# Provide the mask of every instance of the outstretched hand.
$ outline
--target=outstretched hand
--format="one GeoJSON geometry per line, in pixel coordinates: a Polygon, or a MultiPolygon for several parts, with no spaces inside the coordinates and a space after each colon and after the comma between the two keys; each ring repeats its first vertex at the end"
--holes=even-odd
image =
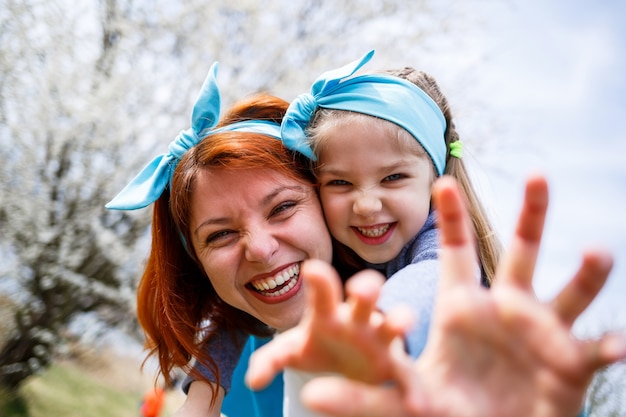
{"type": "MultiPolygon", "coordinates": [[[[571,280],[550,303],[541,303],[533,296],[532,283],[548,201],[547,185],[543,177],[533,177],[528,181],[524,203],[510,249],[499,266],[497,277],[490,290],[477,286],[473,274],[475,252],[467,214],[457,186],[452,179],[443,177],[436,182],[433,198],[439,213],[442,247],[441,255],[442,271],[441,282],[428,341],[423,353],[413,365],[407,367],[404,359],[388,358],[395,385],[373,385],[337,377],[318,378],[309,383],[302,392],[302,401],[314,410],[336,416],[381,416],[548,417],[552,416],[575,417],[581,411],[586,391],[595,371],[609,364],[626,358],[626,335],[608,334],[594,340],[576,340],[571,333],[572,324],[594,299],[604,284],[612,267],[612,257],[604,251],[590,251],[584,254],[580,268],[571,280]]],[[[390,317],[388,327],[395,325],[390,317]]]]}
{"type": "Polygon", "coordinates": [[[343,293],[339,276],[329,264],[318,260],[307,260],[300,269],[306,286],[307,306],[302,320],[297,326],[281,334],[258,350],[251,356],[246,378],[249,387],[258,390],[269,384],[275,375],[287,366],[310,372],[333,372],[366,382],[384,381],[392,377],[391,366],[393,358],[403,355],[404,348],[402,336],[411,324],[411,314],[398,310],[385,317],[376,310],[376,302],[385,277],[373,270],[363,271],[352,277],[346,285],[347,302],[343,302],[343,293]]]}

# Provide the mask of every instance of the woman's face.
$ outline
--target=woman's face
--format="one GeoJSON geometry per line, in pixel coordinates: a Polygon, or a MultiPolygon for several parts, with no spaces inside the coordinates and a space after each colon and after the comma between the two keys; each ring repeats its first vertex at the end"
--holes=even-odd
{"type": "Polygon", "coordinates": [[[319,201],[312,185],[291,179],[269,169],[236,170],[225,168],[212,168],[203,171],[197,179],[191,202],[191,241],[198,257],[217,294],[227,303],[250,314],[270,326],[282,331],[294,326],[300,320],[304,307],[303,288],[299,273],[300,264],[306,259],[315,258],[330,262],[332,255],[331,239],[325,224],[319,201]]]}

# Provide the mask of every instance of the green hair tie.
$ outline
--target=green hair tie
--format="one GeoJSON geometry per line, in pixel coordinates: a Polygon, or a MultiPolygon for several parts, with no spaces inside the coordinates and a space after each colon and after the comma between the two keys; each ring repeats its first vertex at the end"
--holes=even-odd
{"type": "Polygon", "coordinates": [[[462,157],[463,145],[461,141],[457,140],[458,141],[452,142],[449,145],[450,151],[450,155],[456,158],[461,159],[462,157]]]}

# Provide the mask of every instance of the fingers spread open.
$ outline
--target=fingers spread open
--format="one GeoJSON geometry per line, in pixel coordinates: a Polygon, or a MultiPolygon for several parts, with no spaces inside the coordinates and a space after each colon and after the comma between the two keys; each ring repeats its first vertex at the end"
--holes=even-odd
{"type": "Polygon", "coordinates": [[[498,281],[504,281],[528,290],[531,290],[533,276],[541,240],[548,204],[548,194],[547,181],[541,176],[537,175],[529,178],[527,182],[523,205],[509,251],[505,254],[498,270],[498,281]]]}
{"type": "Polygon", "coordinates": [[[370,270],[366,270],[357,274],[348,280],[346,284],[346,292],[351,309],[351,318],[354,323],[359,324],[365,324],[369,322],[372,312],[376,311],[376,303],[378,299],[381,288],[384,282],[384,277],[376,271],[370,270]]]}
{"type": "Polygon", "coordinates": [[[588,252],[584,255],[582,265],[574,277],[555,298],[552,303],[553,308],[557,314],[565,324],[571,327],[580,314],[587,308],[600,291],[607,279],[613,264],[612,256],[608,253],[603,251],[588,252]]]}
{"type": "Polygon", "coordinates": [[[265,388],[272,381],[274,377],[288,365],[291,359],[289,348],[298,342],[299,333],[292,331],[287,331],[252,353],[249,362],[248,369],[245,376],[246,385],[254,390],[259,390],[265,388]]]}
{"type": "MultiPolygon", "coordinates": [[[[408,306],[400,305],[392,308],[385,313],[385,318],[379,331],[380,337],[383,340],[391,342],[391,340],[404,336],[410,329],[414,325],[416,318],[412,310],[408,306]]],[[[401,348],[405,348],[403,344],[401,348]]]]}
{"type": "Polygon", "coordinates": [[[588,367],[587,371],[590,379],[594,372],[610,364],[626,359],[626,334],[622,333],[607,333],[597,340],[589,340],[584,342],[585,357],[588,367]]]}
{"type": "Polygon", "coordinates": [[[300,274],[304,279],[306,290],[307,306],[312,308],[316,315],[324,317],[334,314],[339,304],[342,300],[342,287],[341,281],[337,273],[333,267],[327,263],[320,260],[310,259],[303,263],[300,274]]]}
{"type": "Polygon", "coordinates": [[[462,282],[475,284],[474,274],[476,262],[476,255],[474,247],[474,237],[471,231],[469,219],[461,194],[456,183],[451,177],[443,176],[435,182],[433,189],[433,200],[438,213],[438,225],[441,235],[441,250],[440,254],[441,266],[441,288],[450,287],[462,282]]]}

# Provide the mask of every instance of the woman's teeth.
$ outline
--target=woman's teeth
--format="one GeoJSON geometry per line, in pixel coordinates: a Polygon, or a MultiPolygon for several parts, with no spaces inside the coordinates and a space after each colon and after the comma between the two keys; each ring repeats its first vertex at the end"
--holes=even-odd
{"type": "Polygon", "coordinates": [[[299,277],[299,264],[295,264],[295,265],[272,277],[257,280],[251,283],[253,288],[267,296],[277,296],[285,294],[295,286],[299,277]],[[282,288],[275,289],[282,286],[282,288]]]}

